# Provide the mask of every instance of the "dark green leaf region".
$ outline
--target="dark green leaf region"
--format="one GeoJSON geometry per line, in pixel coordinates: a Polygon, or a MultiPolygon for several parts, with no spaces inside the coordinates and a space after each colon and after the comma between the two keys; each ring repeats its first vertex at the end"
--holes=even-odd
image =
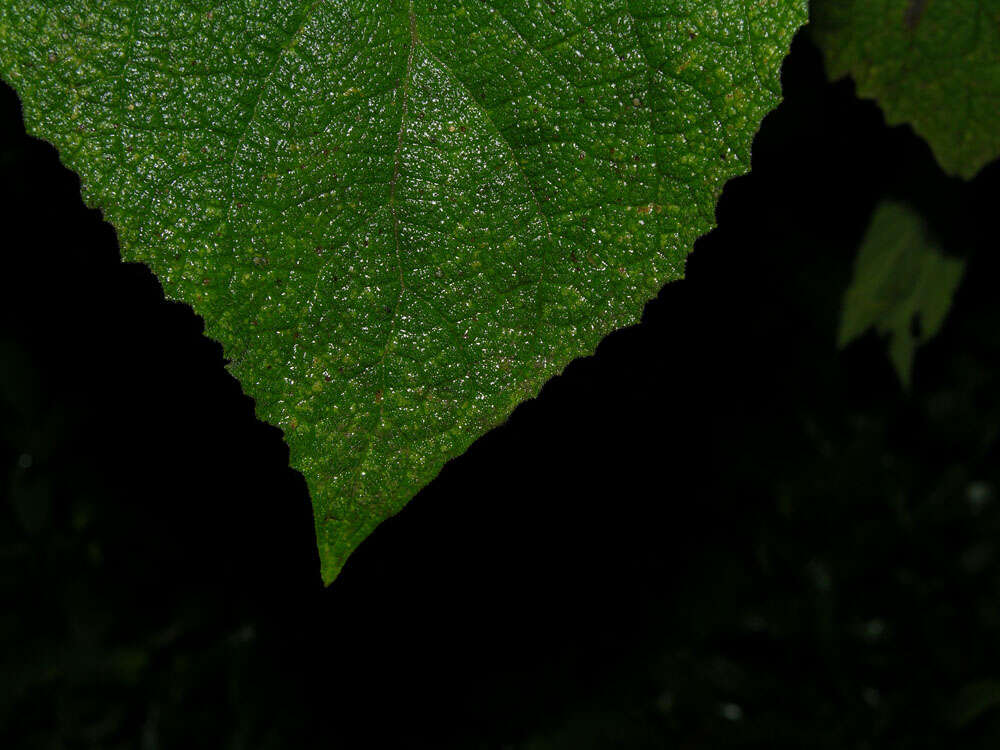
{"type": "Polygon", "coordinates": [[[888,201],[877,208],[856,259],[853,279],[844,296],[838,344],[843,348],[871,328],[889,337],[889,356],[904,387],[909,387],[916,348],[937,333],[943,324],[964,271],[964,260],[945,256],[930,234],[923,220],[910,206],[888,201]]]}
{"type": "Polygon", "coordinates": [[[859,95],[877,100],[890,124],[911,123],[915,131],[929,142],[945,172],[970,178],[1000,153],[1000,0],[812,0],[812,30],[817,41],[824,50],[831,79],[851,75],[855,81],[859,95]]]}
{"type": "Polygon", "coordinates": [[[714,206],[726,179],[749,170],[752,135],[780,97],[779,70],[795,30],[808,18],[805,0],[195,0],[0,0],[0,73],[20,94],[29,131],[56,144],[65,163],[80,174],[84,198],[116,227],[124,259],[149,264],[169,297],[189,303],[205,320],[206,334],[220,341],[259,416],[284,430],[293,463],[310,486],[324,581],[332,581],[353,549],[454,458],[574,359],[591,353],[606,333],[637,321],[645,303],[664,283],[681,277],[691,244],[714,225],[714,206]]]}

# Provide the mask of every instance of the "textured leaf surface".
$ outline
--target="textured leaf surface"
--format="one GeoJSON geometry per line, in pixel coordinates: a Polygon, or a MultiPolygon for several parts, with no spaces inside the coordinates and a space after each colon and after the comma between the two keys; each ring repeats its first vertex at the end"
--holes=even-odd
{"type": "Polygon", "coordinates": [[[1000,154],[1000,0],[812,0],[812,30],[825,53],[830,77],[853,76],[860,96],[877,99],[890,124],[909,123],[930,143],[942,167],[948,172],[969,178],[1000,154]]]}
{"type": "Polygon", "coordinates": [[[930,236],[921,217],[908,206],[887,201],[876,209],[856,260],[853,279],[844,297],[838,345],[845,346],[873,327],[881,334],[889,336],[889,356],[904,387],[910,386],[913,360],[916,348],[940,330],[964,271],[964,261],[944,256],[930,236]]]}
{"type": "Polygon", "coordinates": [[[294,464],[311,488],[324,581],[332,581],[349,553],[381,520],[398,511],[440,468],[611,330],[637,321],[645,302],[667,281],[679,278],[694,240],[713,226],[715,202],[726,179],[749,169],[751,136],[780,96],[779,70],[794,31],[806,20],[806,0],[314,0],[108,2],[0,0],[0,74],[20,92],[29,129],[57,145],[65,162],[81,174],[83,195],[116,226],[124,258],[150,264],[170,297],[189,302],[206,321],[206,333],[222,342],[233,369],[264,419],[283,428],[294,464]]]}

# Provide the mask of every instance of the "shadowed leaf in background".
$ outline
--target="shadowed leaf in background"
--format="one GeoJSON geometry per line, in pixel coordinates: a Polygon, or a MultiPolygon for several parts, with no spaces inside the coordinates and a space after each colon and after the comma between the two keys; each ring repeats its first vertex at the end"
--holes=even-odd
{"type": "Polygon", "coordinates": [[[946,257],[930,236],[923,220],[912,208],[896,202],[884,202],[877,207],[856,259],[852,281],[845,293],[837,344],[844,347],[861,336],[870,328],[889,338],[889,356],[904,387],[909,388],[912,380],[912,368],[916,348],[940,331],[964,271],[964,260],[946,257]]]}
{"type": "Polygon", "coordinates": [[[876,99],[890,124],[911,123],[915,131],[928,141],[944,171],[969,179],[1000,154],[1000,129],[996,128],[1000,104],[1000,0],[813,0],[811,7],[811,31],[826,57],[829,76],[834,79],[847,75],[854,77],[859,96],[876,99]]]}

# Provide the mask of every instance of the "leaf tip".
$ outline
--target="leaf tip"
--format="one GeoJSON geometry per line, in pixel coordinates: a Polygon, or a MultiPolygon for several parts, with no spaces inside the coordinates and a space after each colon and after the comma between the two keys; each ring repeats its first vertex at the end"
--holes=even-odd
{"type": "Polygon", "coordinates": [[[329,519],[321,520],[321,516],[316,516],[316,532],[319,557],[321,578],[324,586],[330,586],[339,576],[348,560],[365,539],[371,535],[383,519],[381,516],[375,515],[344,519],[329,519]]]}

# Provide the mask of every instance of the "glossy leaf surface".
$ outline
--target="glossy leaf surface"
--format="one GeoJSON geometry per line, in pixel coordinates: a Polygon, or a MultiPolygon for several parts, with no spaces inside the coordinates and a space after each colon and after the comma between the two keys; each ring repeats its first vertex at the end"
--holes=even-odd
{"type": "Polygon", "coordinates": [[[259,416],[281,428],[311,491],[324,581],[333,580],[349,554],[379,522],[397,511],[442,468],[576,357],[591,353],[604,334],[637,321],[645,303],[665,282],[680,278],[693,242],[714,225],[714,205],[726,179],[749,169],[751,137],[780,96],[779,70],[794,31],[806,20],[806,0],[587,0],[295,0],[131,2],[0,0],[0,73],[21,95],[29,131],[56,144],[65,163],[80,174],[84,198],[116,226],[124,259],[150,264],[170,297],[188,302],[206,321],[206,334],[220,341],[259,416]]]}

